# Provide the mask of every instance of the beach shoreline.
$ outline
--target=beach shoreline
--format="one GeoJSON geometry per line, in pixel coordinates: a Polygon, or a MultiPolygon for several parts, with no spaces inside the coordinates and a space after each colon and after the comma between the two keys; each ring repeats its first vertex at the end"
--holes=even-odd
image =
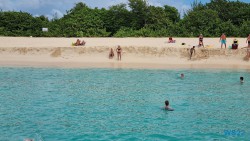
{"type": "MultiPolygon", "coordinates": [[[[196,48],[196,53],[190,61],[189,58],[189,50],[191,46],[197,44],[197,38],[176,38],[188,44],[182,46],[180,43],[172,44],[163,43],[166,38],[86,38],[86,46],[73,47],[69,44],[76,39],[74,38],[38,38],[16,37],[0,37],[1,44],[0,45],[0,67],[24,67],[47,68],[93,68],[136,69],[245,69],[250,70],[250,62],[244,60],[246,53],[246,49],[239,49],[235,50],[227,49],[220,49],[220,45],[216,39],[212,38],[206,39],[205,43],[205,47],[196,48]],[[123,50],[122,61],[118,61],[116,57],[116,52],[114,59],[109,59],[108,56],[110,48],[116,49],[116,45],[120,42],[123,50]],[[11,40],[15,40],[15,42],[10,42],[11,40]],[[101,45],[100,42],[104,42],[101,45]]],[[[245,47],[244,38],[240,38],[240,48],[245,47]]]]}

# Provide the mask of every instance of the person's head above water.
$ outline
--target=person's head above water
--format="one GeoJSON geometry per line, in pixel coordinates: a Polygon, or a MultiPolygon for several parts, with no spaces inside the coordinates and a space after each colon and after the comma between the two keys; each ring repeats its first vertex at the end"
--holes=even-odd
{"type": "Polygon", "coordinates": [[[169,101],[167,99],[165,102],[165,106],[169,106],[169,101]]]}
{"type": "Polygon", "coordinates": [[[182,72],[181,77],[182,78],[184,78],[184,74],[182,72]]]}
{"type": "Polygon", "coordinates": [[[174,109],[170,108],[169,105],[169,101],[167,100],[165,101],[165,105],[164,109],[170,111],[174,111],[174,109]]]}
{"type": "Polygon", "coordinates": [[[244,77],[240,77],[240,81],[243,82],[244,82],[244,77]]]}

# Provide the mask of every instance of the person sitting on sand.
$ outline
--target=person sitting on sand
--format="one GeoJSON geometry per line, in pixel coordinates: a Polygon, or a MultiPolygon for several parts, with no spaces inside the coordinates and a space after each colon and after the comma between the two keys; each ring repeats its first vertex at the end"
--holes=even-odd
{"type": "Polygon", "coordinates": [[[226,35],[223,33],[220,38],[221,45],[221,49],[224,43],[225,47],[226,49],[226,35]]]}
{"type": "Polygon", "coordinates": [[[122,60],[121,59],[122,48],[121,48],[119,44],[117,49],[116,49],[118,60],[122,60]]]}
{"type": "Polygon", "coordinates": [[[250,33],[247,38],[246,43],[248,42],[248,46],[250,49],[250,33]]]}
{"type": "Polygon", "coordinates": [[[202,46],[204,47],[203,40],[203,35],[201,33],[199,36],[199,47],[202,46]]]}
{"type": "Polygon", "coordinates": [[[238,49],[238,40],[236,39],[234,39],[232,45],[232,49],[238,49]]]}
{"type": "Polygon", "coordinates": [[[87,43],[83,40],[81,43],[81,40],[77,39],[76,43],[73,44],[76,46],[83,46],[87,43]]]}
{"type": "Polygon", "coordinates": [[[170,36],[168,42],[169,43],[175,43],[176,40],[173,40],[172,36],[170,36]]]}
{"type": "Polygon", "coordinates": [[[190,61],[192,56],[194,53],[195,55],[195,46],[193,46],[190,50],[190,61]]]}
{"type": "Polygon", "coordinates": [[[169,103],[169,101],[167,100],[165,101],[165,105],[164,109],[170,111],[174,111],[174,109],[170,108],[169,103]]]}
{"type": "Polygon", "coordinates": [[[114,56],[114,52],[112,48],[111,49],[109,55],[109,59],[113,59],[114,56]]]}

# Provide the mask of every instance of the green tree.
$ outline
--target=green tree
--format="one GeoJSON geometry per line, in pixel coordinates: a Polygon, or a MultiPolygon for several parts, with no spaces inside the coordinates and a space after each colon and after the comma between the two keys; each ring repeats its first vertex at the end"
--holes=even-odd
{"type": "Polygon", "coordinates": [[[173,23],[177,23],[180,19],[180,15],[178,11],[175,7],[167,6],[169,5],[164,5],[164,11],[166,15],[166,17],[168,17],[173,23]]]}
{"type": "Polygon", "coordinates": [[[131,13],[132,23],[131,22],[132,26],[132,27],[136,29],[140,29],[144,27],[147,23],[147,19],[149,11],[148,7],[147,2],[146,0],[129,0],[129,4],[128,4],[131,9],[132,15],[131,13]]]}
{"type": "Polygon", "coordinates": [[[121,28],[124,27],[131,27],[131,13],[127,10],[126,5],[127,4],[120,4],[112,6],[111,6],[103,16],[104,25],[109,33],[110,31],[112,36],[114,34],[121,28]]]}
{"type": "Polygon", "coordinates": [[[220,22],[220,20],[217,12],[209,9],[205,10],[195,11],[188,12],[190,13],[184,17],[182,24],[183,27],[187,29],[188,32],[190,32],[190,36],[197,36],[201,33],[203,33],[204,36],[212,36],[215,34],[215,30],[217,26],[220,22]]]}
{"type": "Polygon", "coordinates": [[[149,6],[148,9],[149,11],[147,19],[147,25],[146,23],[145,27],[148,27],[154,30],[162,29],[165,28],[165,29],[168,28],[168,27],[171,23],[167,15],[162,7],[149,6]]]}

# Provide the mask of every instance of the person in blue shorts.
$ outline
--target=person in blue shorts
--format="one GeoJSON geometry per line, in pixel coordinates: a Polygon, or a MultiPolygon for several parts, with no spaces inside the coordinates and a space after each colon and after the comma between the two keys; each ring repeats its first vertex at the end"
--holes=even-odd
{"type": "Polygon", "coordinates": [[[223,33],[220,38],[221,45],[221,49],[224,43],[225,47],[226,49],[226,35],[223,33]]]}

